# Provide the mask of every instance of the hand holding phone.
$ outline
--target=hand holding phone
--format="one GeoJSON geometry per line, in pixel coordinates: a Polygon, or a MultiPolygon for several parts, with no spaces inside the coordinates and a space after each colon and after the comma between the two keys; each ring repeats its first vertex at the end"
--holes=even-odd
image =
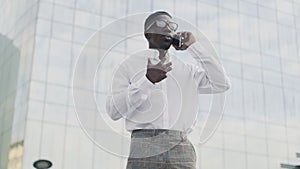
{"type": "Polygon", "coordinates": [[[189,46],[195,42],[195,38],[191,32],[178,32],[178,33],[174,35],[172,39],[172,43],[173,47],[177,50],[184,50],[188,48],[189,46]]]}

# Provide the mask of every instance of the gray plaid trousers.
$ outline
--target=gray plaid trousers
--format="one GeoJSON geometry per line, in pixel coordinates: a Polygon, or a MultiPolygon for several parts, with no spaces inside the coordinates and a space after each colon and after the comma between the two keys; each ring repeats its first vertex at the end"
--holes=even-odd
{"type": "Polygon", "coordinates": [[[182,132],[171,130],[164,130],[158,129],[154,130],[148,129],[144,129],[132,133],[131,138],[130,152],[129,157],[127,161],[127,165],[126,169],[196,169],[196,153],[194,148],[192,144],[182,132]]]}

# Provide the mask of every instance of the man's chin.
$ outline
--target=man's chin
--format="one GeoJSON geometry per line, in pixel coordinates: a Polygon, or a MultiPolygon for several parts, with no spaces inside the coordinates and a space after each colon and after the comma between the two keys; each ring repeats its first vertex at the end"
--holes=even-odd
{"type": "Polygon", "coordinates": [[[171,47],[171,43],[163,43],[159,45],[157,45],[153,46],[155,45],[150,45],[150,48],[155,49],[160,49],[167,50],[171,47]]]}
{"type": "Polygon", "coordinates": [[[160,45],[160,49],[168,50],[171,46],[171,43],[165,45],[164,43],[164,45],[160,45]]]}

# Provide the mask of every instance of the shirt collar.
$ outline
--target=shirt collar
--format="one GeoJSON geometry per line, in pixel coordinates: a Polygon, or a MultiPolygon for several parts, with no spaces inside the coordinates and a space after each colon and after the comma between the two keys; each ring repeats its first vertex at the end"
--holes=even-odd
{"type": "MultiPolygon", "coordinates": [[[[152,54],[151,57],[152,60],[158,62],[160,61],[159,57],[159,53],[158,50],[154,49],[150,49],[152,54]]],[[[168,51],[165,56],[166,58],[165,64],[166,63],[167,63],[171,61],[171,59],[169,51],[168,51]]]]}

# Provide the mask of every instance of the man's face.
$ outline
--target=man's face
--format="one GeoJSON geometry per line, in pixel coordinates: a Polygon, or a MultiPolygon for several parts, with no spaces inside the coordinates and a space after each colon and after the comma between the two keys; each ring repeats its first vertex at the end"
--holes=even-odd
{"type": "Polygon", "coordinates": [[[149,44],[151,48],[163,49],[168,50],[170,47],[172,43],[172,38],[175,33],[174,29],[173,31],[167,24],[165,27],[160,27],[155,23],[153,22],[158,21],[162,21],[167,23],[171,23],[174,22],[173,19],[166,15],[159,15],[154,18],[152,25],[145,33],[148,40],[149,44]]]}

